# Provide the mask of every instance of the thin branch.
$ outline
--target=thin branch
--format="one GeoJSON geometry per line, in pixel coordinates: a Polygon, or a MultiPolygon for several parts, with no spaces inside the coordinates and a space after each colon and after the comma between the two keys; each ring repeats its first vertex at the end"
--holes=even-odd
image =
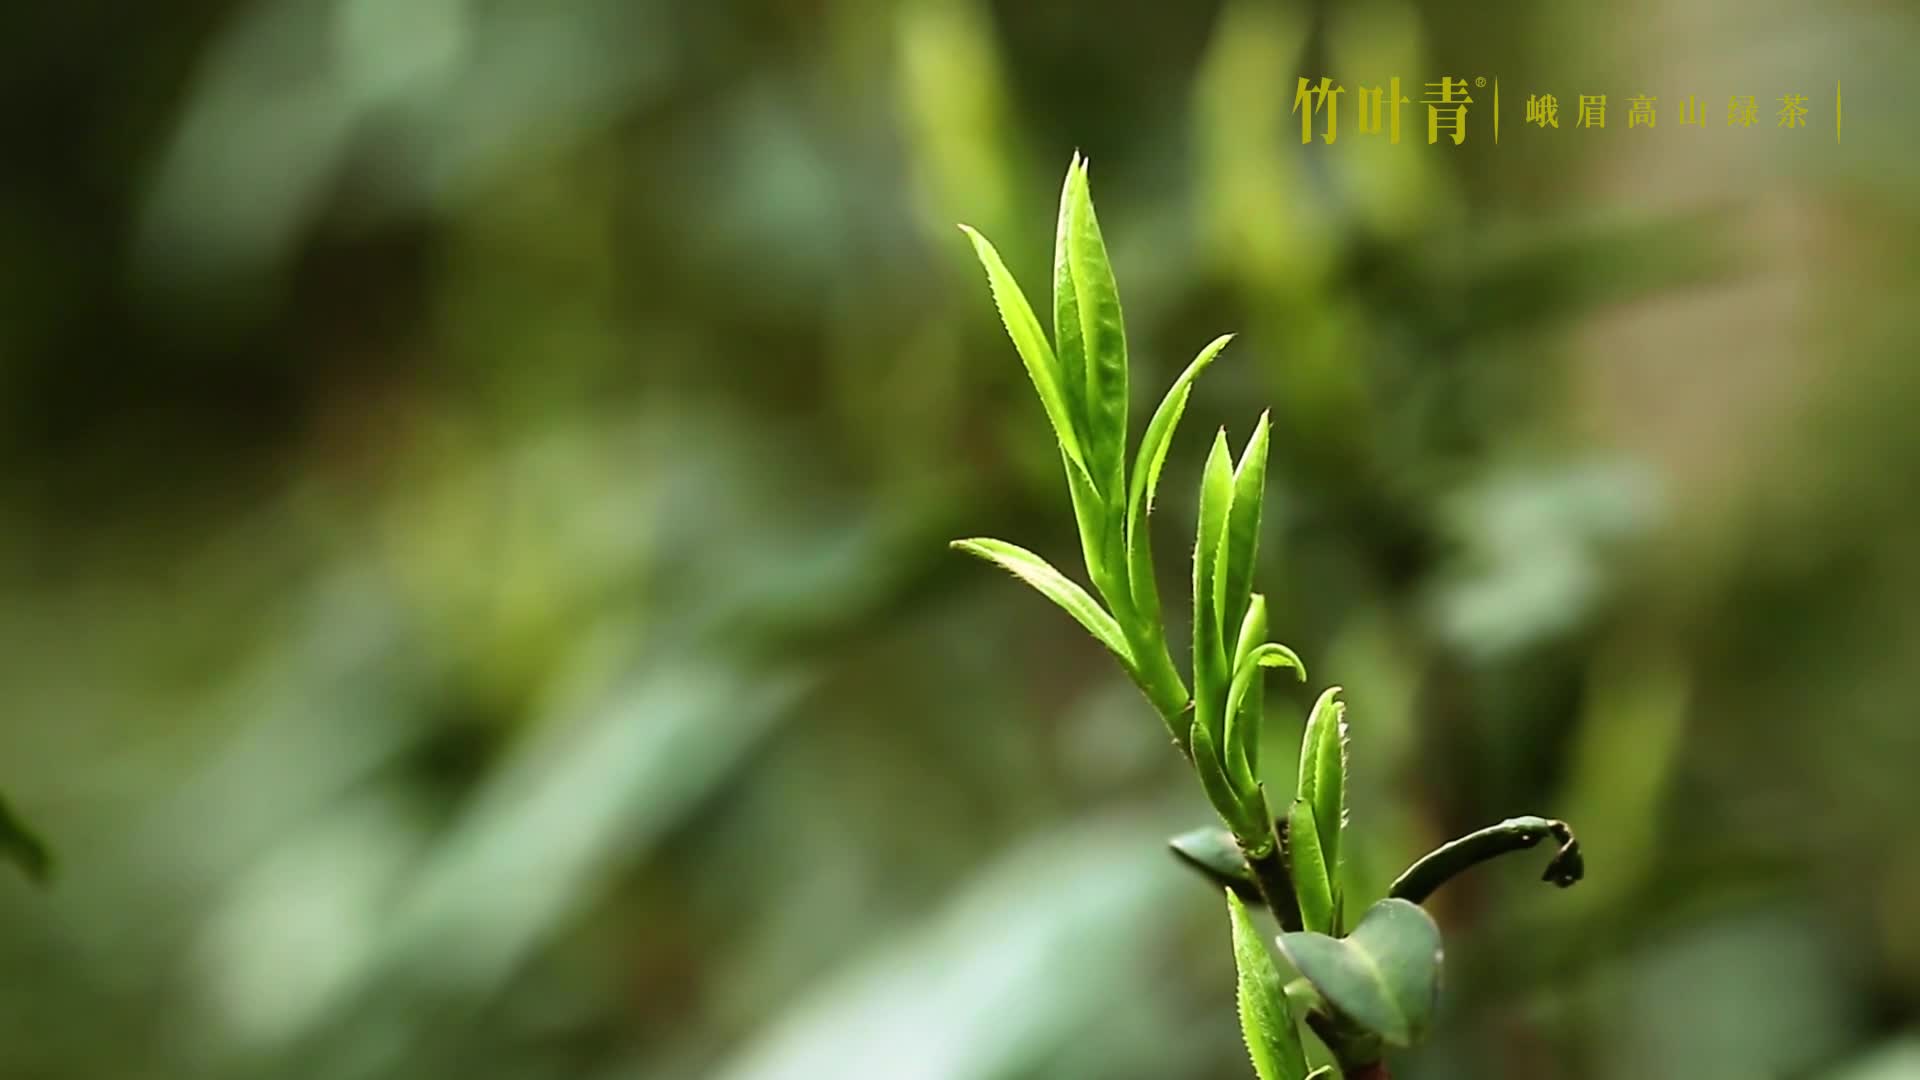
{"type": "Polygon", "coordinates": [[[1247,857],[1247,863],[1267,905],[1274,915],[1283,933],[1303,929],[1303,921],[1288,866],[1287,851],[1287,829],[1284,821],[1275,821],[1275,841],[1265,855],[1258,858],[1247,857]]]}

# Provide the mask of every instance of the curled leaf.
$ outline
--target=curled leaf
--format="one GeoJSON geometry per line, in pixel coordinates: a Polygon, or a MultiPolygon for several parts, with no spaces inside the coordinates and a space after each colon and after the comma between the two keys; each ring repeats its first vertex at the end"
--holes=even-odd
{"type": "Polygon", "coordinates": [[[1542,876],[1543,880],[1565,889],[1584,877],[1584,859],[1577,839],[1565,822],[1534,816],[1514,817],[1454,840],[1420,858],[1389,887],[1388,895],[1420,904],[1449,879],[1479,863],[1511,852],[1532,848],[1551,835],[1561,845],[1542,876]]]}
{"type": "Polygon", "coordinates": [[[1227,729],[1226,746],[1230,756],[1228,764],[1237,781],[1250,786],[1255,781],[1251,773],[1251,762],[1258,754],[1250,747],[1260,736],[1257,717],[1250,717],[1244,707],[1252,687],[1257,685],[1263,668],[1292,667],[1304,681],[1304,667],[1298,656],[1285,646],[1269,642],[1255,647],[1244,657],[1234,674],[1225,705],[1227,729]]]}

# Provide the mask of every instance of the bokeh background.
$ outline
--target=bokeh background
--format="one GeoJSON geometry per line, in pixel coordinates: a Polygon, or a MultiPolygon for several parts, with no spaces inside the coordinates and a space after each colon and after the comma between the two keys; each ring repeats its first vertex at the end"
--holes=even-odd
{"type": "Polygon", "coordinates": [[[1435,898],[1449,944],[1447,1010],[1432,1044],[1395,1062],[1407,1078],[1920,1078],[1920,423],[1920,148],[1912,138],[1920,17],[1896,2],[1523,4],[910,0],[75,0],[10,8],[0,47],[0,790],[56,844],[63,869],[48,891],[0,872],[0,1076],[11,1078],[636,1078],[968,1080],[1244,1078],[1223,904],[1167,857],[1162,840],[1209,815],[1147,706],[1094,643],[1035,594],[944,546],[955,535],[1001,535],[1078,568],[1056,453],[955,221],[980,226],[1039,295],[1060,175],[1084,150],[1131,323],[1138,419],[1207,339],[1241,334],[1195,395],[1156,514],[1166,583],[1182,578],[1204,436],[1274,410],[1276,446],[1260,580],[1314,684],[1271,692],[1268,762],[1282,784],[1314,689],[1345,685],[1355,732],[1352,891],[1370,895],[1432,843],[1516,812],[1569,818],[1586,842],[1590,880],[1565,893],[1538,884],[1539,852],[1489,866],[1435,898]],[[1301,146],[1290,105],[1298,76],[1346,83],[1499,78],[1502,143],[1301,146]],[[1626,97],[1705,101],[1706,127],[1625,130],[1626,97]],[[1551,91],[1564,103],[1559,130],[1523,129],[1518,102],[1551,91]],[[1606,131],[1569,126],[1578,93],[1610,95],[1606,131]],[[1774,128],[1775,99],[1808,94],[1808,129],[1774,128]],[[1756,94],[1762,123],[1728,131],[1728,95],[1756,94]],[[1832,138],[1831,86],[1846,81],[1845,141],[1832,138]]]}

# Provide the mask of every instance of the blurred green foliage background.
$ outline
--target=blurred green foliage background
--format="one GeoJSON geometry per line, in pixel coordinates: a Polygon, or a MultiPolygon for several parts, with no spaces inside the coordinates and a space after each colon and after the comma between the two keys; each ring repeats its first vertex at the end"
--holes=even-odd
{"type": "MultiPolygon", "coordinates": [[[[954,221],[980,226],[1040,295],[1059,178],[1073,149],[1088,153],[1147,403],[1216,332],[1241,334],[1195,395],[1157,515],[1165,581],[1182,579],[1202,433],[1275,410],[1275,458],[1261,573],[1275,632],[1352,702],[1358,835],[1349,894],[1372,895],[1429,845],[1516,812],[1569,818],[1589,852],[1590,880],[1561,894],[1519,857],[1447,887],[1434,906],[1449,939],[1448,995],[1437,1041],[1398,1065],[1408,1078],[1920,1078],[1920,498],[1919,150],[1909,121],[1920,20],[1894,2],[1541,4],[989,3],[982,0],[192,0],[139,7],[79,0],[7,12],[0,216],[0,790],[54,842],[63,867],[51,891],[0,873],[0,1077],[16,1078],[642,1078],[968,1080],[1245,1077],[1221,898],[1183,874],[1160,845],[1208,813],[1149,709],[1092,640],[1029,592],[944,546],[952,535],[1000,535],[1075,567],[1075,536],[1045,426],[954,221]],[[1502,142],[1300,145],[1290,105],[1298,76],[1500,79],[1507,111],[1502,142]],[[1706,128],[1520,129],[1516,103],[1532,93],[1701,96],[1706,128]],[[1726,130],[1720,100],[1808,93],[1811,128],[1726,130]],[[1828,86],[1846,80],[1846,142],[1831,138],[1828,86]]],[[[1275,685],[1267,768],[1287,776],[1308,689],[1275,685]]]]}

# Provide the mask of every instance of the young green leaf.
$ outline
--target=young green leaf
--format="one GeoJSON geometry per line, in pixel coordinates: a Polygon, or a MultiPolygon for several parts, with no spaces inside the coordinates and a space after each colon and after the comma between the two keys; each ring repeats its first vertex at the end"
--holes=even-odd
{"type": "Polygon", "coordinates": [[[1180,860],[1218,886],[1229,888],[1246,899],[1258,902],[1261,898],[1257,884],[1237,844],[1229,831],[1215,827],[1203,826],[1171,838],[1168,845],[1180,860]]]}
{"type": "Polygon", "coordinates": [[[1064,394],[1057,361],[1025,296],[993,245],[983,236],[969,226],[962,225],[988,275],[991,291],[1005,326],[1026,368],[1062,449],[1073,465],[1093,480],[1080,432],[1064,394]]]}
{"type": "Polygon", "coordinates": [[[1239,631],[1232,654],[1231,670],[1237,672],[1246,665],[1249,656],[1264,642],[1267,629],[1267,610],[1264,595],[1252,594],[1247,612],[1241,622],[1239,631]]]}
{"type": "Polygon", "coordinates": [[[1348,763],[1348,730],[1345,718],[1345,703],[1337,700],[1342,688],[1335,686],[1324,691],[1310,712],[1303,739],[1296,796],[1311,805],[1318,825],[1318,839],[1331,878],[1338,880],[1342,835],[1347,819],[1346,786],[1348,763]]]}
{"type": "Polygon", "coordinates": [[[1190,729],[1190,741],[1194,766],[1209,801],[1235,836],[1236,841],[1257,841],[1268,835],[1263,813],[1232,783],[1225,770],[1220,748],[1212,736],[1196,717],[1190,729]]]}
{"type": "Polygon", "coordinates": [[[1292,964],[1336,1010],[1391,1044],[1402,1047],[1413,1045],[1424,1035],[1436,1005],[1442,959],[1439,929],[1423,909],[1407,901],[1391,897],[1373,905],[1346,939],[1337,939],[1309,931],[1281,933],[1278,943],[1292,964]]]}
{"type": "Polygon", "coordinates": [[[1266,642],[1249,651],[1234,674],[1225,705],[1227,768],[1241,790],[1250,790],[1255,782],[1251,764],[1258,754],[1249,745],[1260,737],[1259,716],[1248,717],[1246,705],[1252,687],[1260,685],[1262,668],[1291,666],[1304,681],[1304,668],[1298,656],[1285,646],[1266,642]]]}
{"type": "Polygon", "coordinates": [[[1312,804],[1296,798],[1289,812],[1287,842],[1290,869],[1305,929],[1330,934],[1334,923],[1331,877],[1321,849],[1312,804]]]}
{"type": "MultiPolygon", "coordinates": [[[[1263,729],[1265,684],[1263,679],[1254,678],[1238,710],[1228,713],[1225,722],[1227,731],[1249,733],[1241,747],[1249,775],[1258,777],[1263,729]]],[[[1267,629],[1267,614],[1264,596],[1253,593],[1231,654],[1229,670],[1236,673],[1242,669],[1254,649],[1265,640],[1267,629]]],[[[1226,741],[1229,746],[1235,746],[1235,738],[1230,734],[1226,741]]],[[[1230,683],[1229,702],[1233,698],[1230,683]]]]}
{"type": "Polygon", "coordinates": [[[1230,676],[1217,603],[1216,577],[1219,572],[1218,557],[1227,526],[1233,494],[1230,454],[1224,431],[1218,433],[1204,469],[1199,506],[1199,518],[1194,563],[1193,671],[1194,675],[1196,721],[1206,728],[1216,746],[1224,739],[1224,702],[1230,676]]]}
{"type": "Polygon", "coordinates": [[[1307,1068],[1304,1049],[1276,968],[1243,902],[1230,890],[1227,895],[1238,981],[1238,1007],[1243,1033],[1258,1080],[1306,1080],[1307,1068]]]}
{"type": "Polygon", "coordinates": [[[1114,546],[1107,507],[1089,479],[1068,461],[1067,474],[1070,499],[1079,532],[1086,568],[1096,591],[1111,604],[1118,616],[1125,613],[1128,599],[1124,587],[1125,561],[1109,558],[1114,546]]]}
{"type": "Polygon", "coordinates": [[[1134,608],[1141,618],[1158,625],[1162,616],[1154,572],[1148,523],[1157,485],[1173,436],[1189,399],[1193,382],[1206,369],[1233,338],[1225,334],[1208,345],[1177,378],[1151,418],[1136,457],[1130,480],[1126,541],[1134,608]]]}
{"type": "Polygon", "coordinates": [[[50,875],[53,863],[50,849],[19,816],[14,813],[3,797],[0,797],[0,860],[13,862],[34,881],[45,882],[50,875]]]}
{"type": "Polygon", "coordinates": [[[1112,617],[1079,586],[1065,577],[1039,556],[1015,545],[994,539],[977,538],[953,541],[951,546],[995,563],[1019,577],[1069,613],[1131,669],[1133,661],[1121,629],[1112,617]]]}
{"type": "Polygon", "coordinates": [[[1124,527],[1124,509],[1119,496],[1125,489],[1126,450],[1128,435],[1128,360],[1124,324],[1115,279],[1090,196],[1086,162],[1083,158],[1069,173],[1065,195],[1069,211],[1067,243],[1069,269],[1078,310],[1086,378],[1086,459],[1097,486],[1111,509],[1117,526],[1124,527]]]}
{"type": "Polygon", "coordinates": [[[1224,569],[1217,578],[1217,608],[1223,629],[1229,631],[1240,626],[1250,599],[1252,577],[1257,559],[1269,441],[1269,418],[1263,414],[1234,471],[1231,508],[1221,557],[1224,569]]]}
{"type": "Polygon", "coordinates": [[[1053,319],[1055,348],[1060,370],[1063,395],[1081,433],[1088,431],[1086,352],[1081,324],[1080,306],[1070,264],[1070,243],[1076,187],[1082,167],[1082,158],[1075,152],[1063,185],[1057,222],[1053,266],[1053,319]]]}

